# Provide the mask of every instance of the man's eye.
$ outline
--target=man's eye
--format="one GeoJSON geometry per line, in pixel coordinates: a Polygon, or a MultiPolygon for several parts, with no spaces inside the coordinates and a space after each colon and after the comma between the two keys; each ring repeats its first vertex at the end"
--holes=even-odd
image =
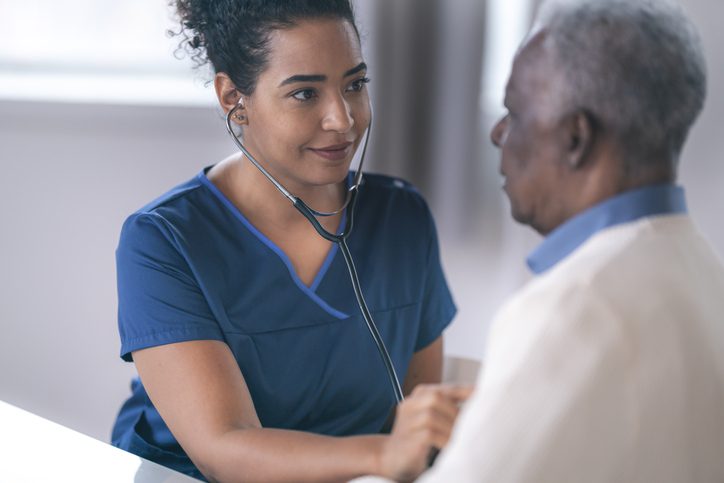
{"type": "Polygon", "coordinates": [[[365,77],[364,78],[358,79],[352,82],[349,87],[348,90],[354,92],[358,92],[362,90],[366,84],[370,82],[370,78],[365,77]]]}
{"type": "Polygon", "coordinates": [[[302,89],[292,94],[293,98],[299,101],[308,101],[314,98],[316,95],[315,91],[312,89],[302,89]]]}

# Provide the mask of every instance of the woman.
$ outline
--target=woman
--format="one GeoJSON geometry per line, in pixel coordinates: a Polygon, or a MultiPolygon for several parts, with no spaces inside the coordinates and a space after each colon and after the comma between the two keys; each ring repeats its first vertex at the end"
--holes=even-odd
{"type": "MultiPolygon", "coordinates": [[[[133,381],[133,394],[121,409],[111,438],[115,445],[188,474],[223,481],[339,481],[370,473],[403,480],[422,472],[430,448],[444,446],[465,390],[423,387],[400,407],[390,435],[380,434],[395,402],[383,365],[357,307],[342,257],[246,158],[236,154],[212,166],[130,216],[124,225],[117,253],[121,357],[137,366],[141,381],[133,381]],[[415,463],[401,466],[393,456],[412,455],[415,463]]],[[[177,6],[188,45],[198,58],[208,58],[216,73],[213,85],[224,113],[238,106],[233,117],[251,154],[286,188],[319,211],[334,211],[342,205],[349,180],[349,165],[370,123],[366,70],[349,1],[178,0],[177,6]]],[[[366,298],[398,373],[404,377],[403,392],[441,379],[442,331],[456,312],[440,267],[435,229],[424,201],[408,184],[382,176],[365,176],[355,210],[355,230],[348,239],[366,298]]],[[[339,231],[345,214],[319,219],[328,231],[339,231]]]]}

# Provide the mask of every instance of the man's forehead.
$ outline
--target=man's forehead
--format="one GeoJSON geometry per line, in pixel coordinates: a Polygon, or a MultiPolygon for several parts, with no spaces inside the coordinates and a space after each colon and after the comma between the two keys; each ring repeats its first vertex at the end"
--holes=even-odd
{"type": "Polygon", "coordinates": [[[569,94],[565,90],[567,85],[553,46],[550,35],[544,30],[539,30],[528,36],[516,55],[511,74],[506,90],[505,103],[509,110],[523,114],[534,115],[541,119],[553,119],[559,116],[569,94]]]}
{"type": "Polygon", "coordinates": [[[506,94],[514,94],[521,89],[521,84],[524,84],[526,89],[529,88],[531,83],[536,83],[546,77],[545,73],[549,73],[554,70],[553,57],[550,53],[550,49],[548,41],[548,35],[545,29],[537,29],[532,31],[526,38],[516,54],[512,67],[511,74],[506,90],[506,94]]]}

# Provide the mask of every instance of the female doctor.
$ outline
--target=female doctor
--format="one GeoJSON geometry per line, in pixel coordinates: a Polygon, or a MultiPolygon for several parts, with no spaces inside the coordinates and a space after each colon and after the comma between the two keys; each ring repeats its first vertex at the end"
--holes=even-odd
{"type": "MultiPolygon", "coordinates": [[[[380,175],[365,175],[356,200],[353,231],[348,240],[365,296],[405,392],[414,395],[398,407],[391,434],[380,434],[396,403],[384,366],[360,313],[338,245],[321,238],[309,222],[243,154],[237,154],[217,163],[133,213],[123,226],[117,253],[121,358],[135,363],[139,374],[113,428],[112,442],[119,447],[188,474],[218,481],[338,481],[372,473],[395,479],[411,479],[423,470],[431,447],[444,447],[466,389],[426,386],[441,381],[442,332],[456,312],[441,269],[435,227],[423,199],[409,184],[380,175]]],[[[343,205],[352,176],[349,171],[352,158],[365,136],[371,118],[365,65],[349,0],[177,0],[184,46],[198,60],[209,60],[215,71],[214,85],[219,104],[241,134],[245,148],[281,185],[318,211],[333,212],[343,205]]],[[[345,228],[346,209],[318,220],[332,234],[345,228]]]]}

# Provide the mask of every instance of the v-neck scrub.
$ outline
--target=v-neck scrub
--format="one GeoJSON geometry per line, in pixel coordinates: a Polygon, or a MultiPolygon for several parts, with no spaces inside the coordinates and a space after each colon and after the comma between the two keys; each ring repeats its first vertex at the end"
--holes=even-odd
{"type": "MultiPolygon", "coordinates": [[[[383,364],[357,306],[343,257],[334,245],[311,286],[303,285],[286,255],[252,225],[206,177],[206,170],[132,214],[124,223],[117,252],[118,314],[122,359],[131,362],[133,350],[192,340],[218,340],[227,343],[241,369],[263,427],[299,430],[328,435],[353,435],[379,432],[395,402],[383,364]]],[[[348,241],[366,300],[399,375],[404,380],[412,355],[438,338],[457,312],[440,265],[437,235],[430,211],[419,193],[408,183],[382,175],[366,175],[358,196],[354,230],[348,241]]],[[[122,407],[113,430],[112,444],[188,474],[200,476],[153,406],[138,378],[132,382],[132,394],[122,407]]]]}

